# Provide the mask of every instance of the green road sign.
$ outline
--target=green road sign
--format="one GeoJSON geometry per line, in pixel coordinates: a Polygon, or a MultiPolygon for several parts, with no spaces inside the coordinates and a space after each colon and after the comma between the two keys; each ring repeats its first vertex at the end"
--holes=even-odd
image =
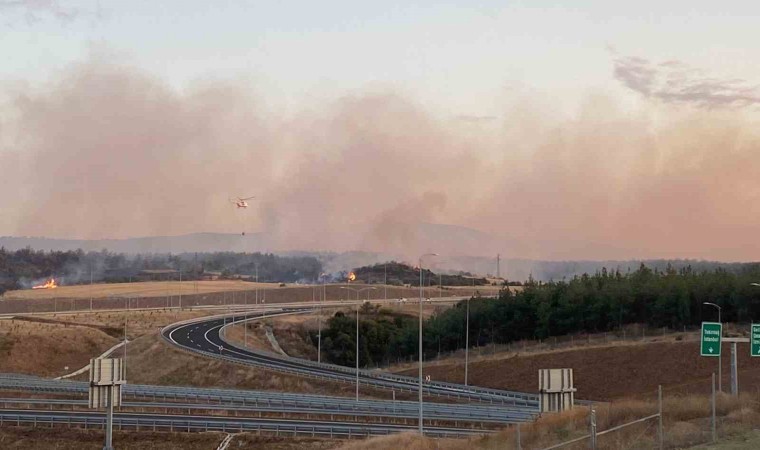
{"type": "Polygon", "coordinates": [[[751,356],[755,357],[760,356],[760,324],[751,324],[751,336],[750,340],[751,356]]]}
{"type": "Polygon", "coordinates": [[[715,357],[720,356],[721,349],[722,323],[704,322],[702,323],[701,344],[701,356],[715,357]]]}

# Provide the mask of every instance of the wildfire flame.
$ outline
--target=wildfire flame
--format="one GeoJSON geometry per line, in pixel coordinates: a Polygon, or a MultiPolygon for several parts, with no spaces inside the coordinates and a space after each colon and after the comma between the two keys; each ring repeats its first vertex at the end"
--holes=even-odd
{"type": "Polygon", "coordinates": [[[53,278],[52,278],[43,284],[31,287],[33,288],[31,289],[54,289],[58,287],[58,286],[53,278]]]}
{"type": "Polygon", "coordinates": [[[354,272],[350,272],[348,275],[348,281],[350,282],[355,281],[356,277],[356,276],[354,272]]]}

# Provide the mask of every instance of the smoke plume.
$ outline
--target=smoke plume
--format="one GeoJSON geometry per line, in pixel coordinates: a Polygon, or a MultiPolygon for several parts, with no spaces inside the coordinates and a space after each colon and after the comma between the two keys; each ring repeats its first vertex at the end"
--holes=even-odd
{"type": "MultiPolygon", "coordinates": [[[[591,94],[573,117],[560,118],[527,99],[506,100],[501,115],[486,121],[463,121],[445,116],[393,91],[352,94],[286,116],[266,104],[253,86],[239,81],[203,81],[180,90],[129,66],[95,58],[73,66],[43,87],[7,82],[0,87],[0,166],[5,184],[0,192],[0,234],[99,239],[212,231],[236,233],[266,231],[270,247],[246,250],[364,250],[409,255],[410,261],[423,252],[554,259],[605,258],[702,258],[745,261],[760,255],[760,166],[755,161],[760,148],[757,122],[749,113],[737,108],[679,108],[648,104],[635,111],[622,110],[612,97],[591,94]],[[257,195],[248,209],[235,209],[229,197],[257,195]],[[461,226],[482,231],[470,235],[461,226]]],[[[752,93],[738,99],[740,89],[730,83],[694,91],[695,78],[687,78],[682,85],[657,82],[661,69],[643,61],[628,60],[617,63],[616,76],[644,95],[714,106],[754,103],[752,93]]]]}

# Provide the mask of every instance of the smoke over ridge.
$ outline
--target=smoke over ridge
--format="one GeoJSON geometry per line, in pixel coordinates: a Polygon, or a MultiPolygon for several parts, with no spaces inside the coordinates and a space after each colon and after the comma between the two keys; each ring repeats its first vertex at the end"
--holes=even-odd
{"type": "MultiPolygon", "coordinates": [[[[7,82],[0,86],[0,165],[5,183],[0,193],[0,234],[102,239],[212,231],[218,232],[261,231],[270,235],[272,250],[364,250],[417,255],[421,252],[491,254],[547,259],[662,258],[756,259],[760,248],[760,166],[755,161],[760,145],[756,119],[742,109],[675,109],[666,105],[646,105],[633,112],[622,110],[609,95],[590,95],[571,118],[555,119],[537,103],[521,99],[506,101],[501,116],[483,121],[445,117],[394,91],[355,93],[287,115],[267,106],[254,87],[242,81],[204,81],[180,90],[132,67],[96,58],[75,65],[43,87],[7,82]],[[420,223],[444,223],[479,229],[493,238],[488,244],[463,248],[439,240],[433,245],[420,223]],[[248,210],[235,210],[228,197],[256,195],[248,210]]],[[[627,75],[630,87],[646,92],[649,76],[644,69],[640,76],[627,75]]]]}

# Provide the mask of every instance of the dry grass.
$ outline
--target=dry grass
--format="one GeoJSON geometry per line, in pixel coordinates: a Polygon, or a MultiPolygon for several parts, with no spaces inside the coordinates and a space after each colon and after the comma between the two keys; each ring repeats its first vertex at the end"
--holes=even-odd
{"type": "MultiPolygon", "coordinates": [[[[5,427],[0,429],[0,448],[6,449],[43,450],[53,449],[62,450],[100,450],[103,446],[103,431],[59,428],[55,429],[5,427]]],[[[224,438],[226,434],[213,432],[203,433],[134,432],[126,431],[122,432],[115,430],[113,439],[114,447],[123,450],[214,450],[224,438]]],[[[320,450],[334,448],[341,443],[337,441],[305,438],[294,438],[257,436],[247,433],[237,434],[228,449],[253,448],[267,450],[320,450]]]]}
{"type": "MultiPolygon", "coordinates": [[[[281,290],[280,283],[258,283],[239,280],[218,280],[214,281],[160,281],[71,285],[62,285],[55,289],[30,289],[7,291],[0,299],[22,299],[26,300],[59,298],[78,299],[102,298],[112,296],[120,297],[124,296],[145,298],[214,293],[237,291],[252,291],[256,289],[281,290]]],[[[495,295],[500,289],[488,286],[474,289],[462,287],[446,287],[441,291],[436,287],[425,288],[425,296],[438,296],[440,292],[444,296],[457,296],[472,295],[475,291],[485,295],[495,295]]],[[[403,288],[388,285],[387,290],[388,298],[407,297],[411,299],[419,296],[419,290],[415,288],[403,288]]],[[[302,291],[294,301],[308,301],[318,294],[311,285],[296,285],[290,284],[284,288],[302,291]]],[[[328,299],[342,299],[349,295],[354,296],[340,289],[341,285],[327,285],[328,299]]],[[[378,285],[371,298],[382,298],[386,287],[378,285]]],[[[355,284],[356,289],[367,285],[355,284]]]]}
{"type": "Polygon", "coordinates": [[[239,346],[271,352],[276,352],[266,337],[265,328],[265,322],[256,320],[258,321],[247,322],[247,341],[245,336],[245,332],[242,325],[236,325],[225,329],[225,339],[239,346]]]}
{"type": "Polygon", "coordinates": [[[175,310],[165,311],[161,310],[151,311],[138,311],[114,312],[85,312],[73,314],[50,314],[41,317],[58,321],[62,323],[74,323],[123,329],[126,319],[128,335],[133,338],[148,333],[154,332],[159,328],[183,320],[205,316],[212,313],[201,311],[179,311],[175,310]]]}
{"type": "Polygon", "coordinates": [[[337,450],[388,450],[392,449],[415,450],[449,450],[467,448],[469,441],[449,439],[439,440],[420,437],[417,433],[408,432],[397,434],[373,438],[347,443],[337,448],[337,450]]]}
{"type": "Polygon", "coordinates": [[[58,376],[78,369],[89,363],[89,359],[97,356],[118,342],[118,340],[97,329],[86,327],[52,323],[37,323],[18,320],[1,320],[0,325],[0,372],[10,372],[30,374],[42,376],[58,376]]]}
{"type": "MultiPolygon", "coordinates": [[[[677,395],[664,398],[663,407],[664,411],[665,449],[686,448],[710,441],[710,405],[708,397],[701,395],[677,395]]],[[[428,438],[423,439],[412,433],[376,438],[344,445],[340,450],[372,449],[377,450],[406,449],[440,449],[509,450],[516,449],[516,427],[510,427],[495,434],[478,438],[433,440],[428,438]]],[[[559,414],[546,414],[534,423],[520,425],[521,443],[523,449],[540,449],[586,435],[589,431],[589,408],[578,408],[559,414]]],[[[724,448],[739,449],[755,449],[757,440],[742,447],[740,442],[746,441],[749,432],[760,427],[760,393],[748,393],[736,398],[726,395],[719,395],[716,410],[718,421],[718,435],[722,438],[732,438],[733,444],[724,448]]],[[[595,407],[599,432],[656,413],[656,401],[638,400],[626,400],[607,404],[600,404],[595,407]]],[[[656,449],[656,418],[647,422],[635,425],[598,437],[598,448],[608,450],[639,449],[656,449]]],[[[562,448],[573,450],[588,449],[588,439],[562,448]]]]}
{"type": "MultiPolygon", "coordinates": [[[[207,387],[216,387],[238,389],[252,389],[353,397],[355,388],[351,384],[313,380],[266,370],[208,358],[178,349],[168,344],[156,332],[142,336],[128,346],[127,379],[129,383],[207,387]]],[[[367,390],[365,395],[370,396],[372,392],[367,390]]]]}
{"type": "MultiPolygon", "coordinates": [[[[710,439],[710,401],[707,395],[688,395],[666,396],[663,401],[663,411],[666,448],[682,448],[706,442],[710,439]]],[[[587,408],[576,408],[575,410],[559,414],[546,415],[535,423],[521,426],[521,440],[524,448],[541,448],[587,434],[589,421],[587,408]]],[[[719,436],[729,436],[743,433],[760,426],[760,396],[756,393],[747,393],[736,398],[728,395],[719,395],[716,407],[719,436]]],[[[625,400],[617,402],[597,405],[596,410],[598,432],[657,413],[656,401],[625,400]]],[[[600,437],[598,441],[601,448],[614,450],[636,448],[647,449],[656,447],[656,418],[600,437]]],[[[507,429],[495,436],[485,438],[477,448],[488,449],[497,447],[508,449],[515,448],[515,429],[507,429]]],[[[587,448],[588,440],[566,448],[587,448]]]]}
{"type": "Polygon", "coordinates": [[[278,288],[278,283],[254,283],[237,280],[219,280],[217,281],[163,281],[120,283],[108,283],[88,285],[81,285],[61,286],[53,290],[32,289],[9,291],[5,293],[4,298],[33,299],[46,299],[55,297],[84,299],[114,296],[163,297],[167,295],[175,296],[179,294],[204,294],[218,292],[249,290],[257,288],[278,288]]]}

